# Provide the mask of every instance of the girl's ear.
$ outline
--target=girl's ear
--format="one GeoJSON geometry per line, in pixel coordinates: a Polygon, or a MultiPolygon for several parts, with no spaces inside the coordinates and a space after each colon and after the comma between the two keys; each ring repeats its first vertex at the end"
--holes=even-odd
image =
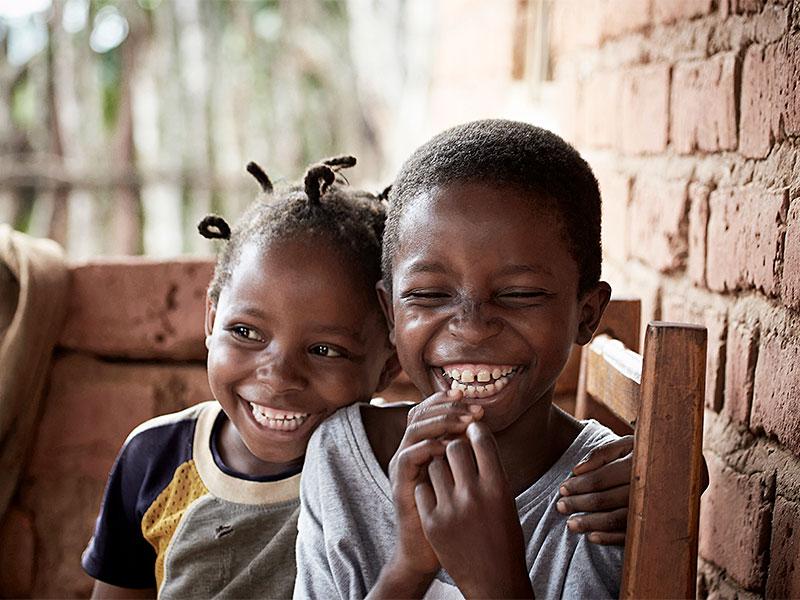
{"type": "Polygon", "coordinates": [[[383,279],[382,279],[376,283],[376,289],[380,305],[387,322],[389,330],[389,339],[392,345],[395,346],[394,319],[392,297],[385,284],[383,279]]]}
{"type": "Polygon", "coordinates": [[[380,376],[377,388],[375,392],[379,392],[387,388],[396,378],[399,374],[401,370],[400,364],[396,352],[392,351],[384,366],[380,376]]]}
{"type": "Polygon", "coordinates": [[[216,313],[216,305],[208,294],[206,295],[205,312],[205,317],[204,324],[206,338],[212,334],[216,313]]]}
{"type": "Polygon", "coordinates": [[[583,298],[579,301],[579,310],[580,320],[578,324],[577,332],[575,341],[577,344],[584,345],[590,341],[598,325],[611,296],[611,288],[608,283],[601,281],[593,288],[584,294],[583,298]]]}

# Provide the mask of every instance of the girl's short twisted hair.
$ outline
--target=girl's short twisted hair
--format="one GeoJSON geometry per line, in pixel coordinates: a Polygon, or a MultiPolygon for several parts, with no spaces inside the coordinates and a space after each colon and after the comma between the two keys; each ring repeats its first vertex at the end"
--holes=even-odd
{"type": "Polygon", "coordinates": [[[353,268],[358,269],[370,286],[379,280],[382,238],[385,222],[385,197],[388,189],[378,195],[350,188],[339,170],[356,165],[356,159],[351,156],[339,156],[311,165],[305,173],[302,186],[296,185],[276,189],[267,175],[260,166],[253,162],[247,164],[247,170],[259,183],[262,193],[248,208],[232,229],[220,215],[207,215],[198,225],[199,233],[207,238],[224,240],[225,244],[219,253],[208,294],[214,304],[218,301],[220,293],[229,280],[246,245],[255,243],[265,247],[272,242],[302,236],[319,237],[331,242],[353,260],[353,268]]]}

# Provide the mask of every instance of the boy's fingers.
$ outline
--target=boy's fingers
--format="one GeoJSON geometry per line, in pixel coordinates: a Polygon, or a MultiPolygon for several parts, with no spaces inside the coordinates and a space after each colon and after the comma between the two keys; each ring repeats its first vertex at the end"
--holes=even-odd
{"type": "Polygon", "coordinates": [[[408,425],[401,444],[402,447],[414,444],[426,439],[432,439],[447,436],[463,435],[469,423],[473,422],[474,418],[471,414],[466,413],[460,414],[451,413],[438,415],[424,420],[415,422],[408,425]]]}
{"type": "Polygon", "coordinates": [[[428,474],[438,503],[446,498],[449,498],[454,484],[453,476],[446,460],[440,457],[435,457],[428,466],[428,474]]]}
{"type": "Polygon", "coordinates": [[[399,452],[390,464],[390,472],[392,475],[392,480],[398,480],[402,482],[417,479],[421,471],[431,460],[434,456],[442,456],[445,451],[445,446],[441,441],[433,439],[427,439],[405,448],[399,452]]]}
{"type": "Polygon", "coordinates": [[[593,513],[572,517],[567,522],[567,526],[570,531],[587,533],[592,532],[596,532],[624,534],[626,528],[628,511],[627,507],[613,511],[593,513]]]}
{"type": "Polygon", "coordinates": [[[600,545],[606,545],[625,546],[626,533],[597,532],[593,532],[587,535],[587,539],[591,542],[600,545]]]}
{"type": "Polygon", "coordinates": [[[631,434],[598,447],[591,451],[589,455],[575,466],[572,471],[576,475],[583,474],[603,466],[608,463],[630,454],[633,448],[634,437],[631,434]]]}
{"type": "Polygon", "coordinates": [[[480,418],[483,413],[482,407],[464,402],[462,399],[443,396],[442,399],[432,402],[433,397],[413,407],[409,412],[407,418],[407,424],[410,425],[416,422],[423,421],[436,416],[447,414],[469,414],[480,418]]]}
{"type": "Polygon", "coordinates": [[[557,510],[563,514],[570,514],[578,512],[592,512],[613,510],[627,507],[630,486],[627,484],[599,492],[589,493],[566,496],[559,499],[557,503],[557,510]]]}
{"type": "Polygon", "coordinates": [[[436,509],[436,498],[431,484],[425,482],[417,484],[414,490],[415,500],[421,521],[425,523],[426,519],[424,519],[436,509]]]}
{"type": "Polygon", "coordinates": [[[469,481],[474,481],[478,474],[474,454],[468,440],[464,438],[458,438],[447,443],[446,450],[446,455],[452,474],[455,485],[461,487],[467,485],[469,481]]]}
{"type": "Polygon", "coordinates": [[[493,478],[499,476],[504,479],[504,473],[496,441],[488,427],[484,423],[478,422],[473,422],[468,425],[466,432],[471,444],[475,457],[479,477],[484,478],[493,478]]]}
{"type": "Polygon", "coordinates": [[[594,470],[569,478],[562,483],[559,490],[562,496],[566,496],[601,491],[623,485],[629,484],[632,466],[632,460],[630,455],[626,455],[594,470]]]}

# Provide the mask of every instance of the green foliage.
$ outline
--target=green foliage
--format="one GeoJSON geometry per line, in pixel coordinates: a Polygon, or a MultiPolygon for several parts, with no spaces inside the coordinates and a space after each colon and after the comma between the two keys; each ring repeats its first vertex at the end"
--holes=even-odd
{"type": "Polygon", "coordinates": [[[40,101],[35,92],[35,87],[28,76],[27,70],[12,89],[11,108],[11,115],[12,121],[22,129],[27,128],[32,128],[36,122],[37,105],[40,101]]]}
{"type": "Polygon", "coordinates": [[[122,92],[121,88],[122,84],[122,62],[120,48],[118,47],[99,56],[100,80],[102,91],[103,122],[106,129],[111,130],[117,122],[122,92]]]}

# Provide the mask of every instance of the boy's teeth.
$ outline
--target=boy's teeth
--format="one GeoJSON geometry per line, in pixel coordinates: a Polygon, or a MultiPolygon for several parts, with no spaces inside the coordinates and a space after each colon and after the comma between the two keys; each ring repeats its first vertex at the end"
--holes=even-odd
{"type": "Polygon", "coordinates": [[[450,388],[464,392],[465,397],[481,398],[490,396],[502,390],[508,383],[515,371],[515,367],[501,366],[503,367],[469,368],[460,368],[443,369],[443,374],[451,378],[450,388]]]}

